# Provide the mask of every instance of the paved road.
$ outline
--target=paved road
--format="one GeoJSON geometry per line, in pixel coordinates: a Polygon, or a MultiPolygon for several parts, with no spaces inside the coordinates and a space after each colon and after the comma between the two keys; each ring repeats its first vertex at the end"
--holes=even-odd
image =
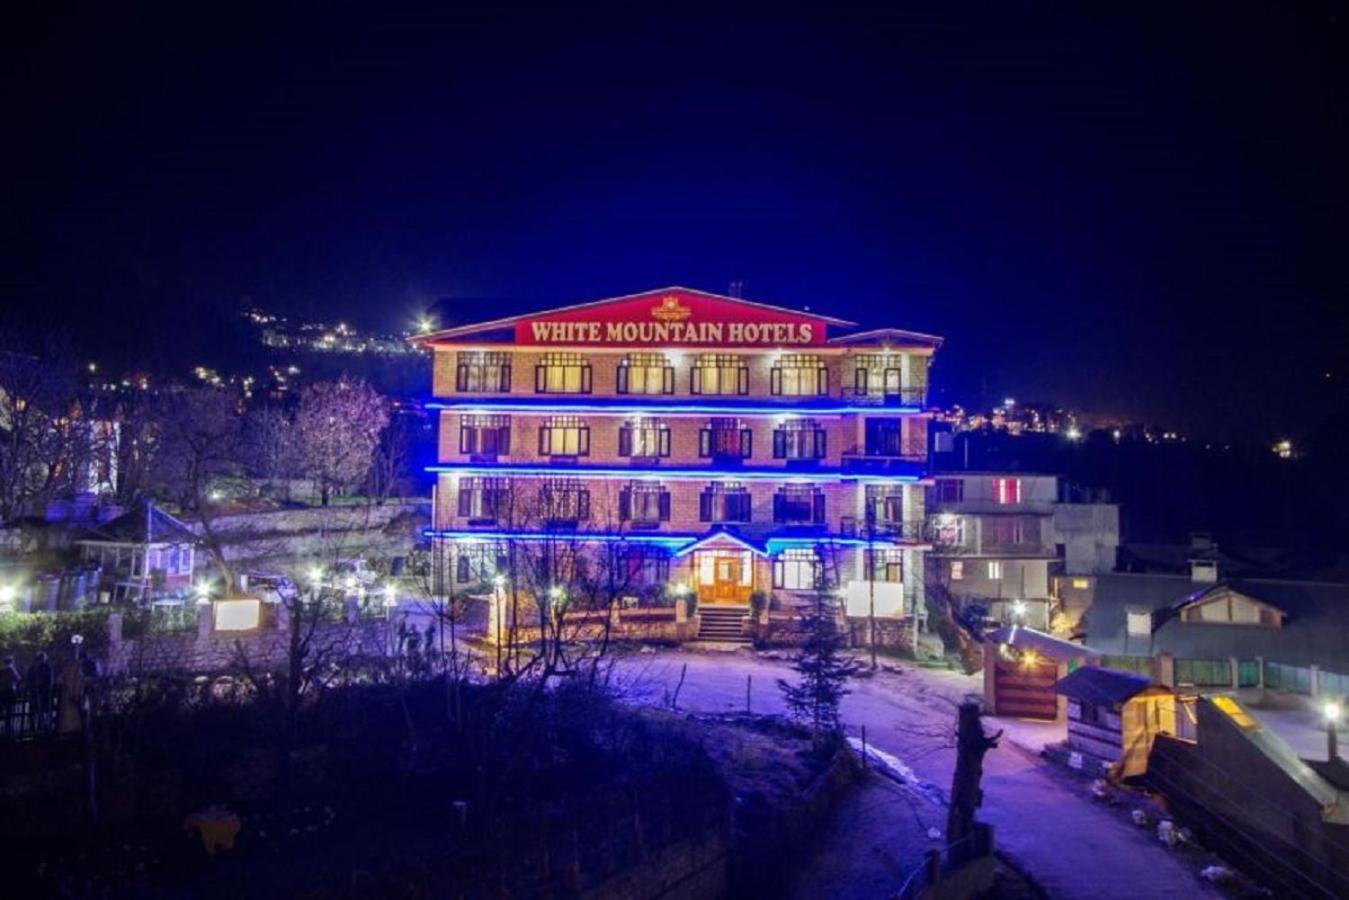
{"type": "MultiPolygon", "coordinates": [[[[983,819],[994,825],[997,843],[1055,898],[1128,898],[1222,896],[1156,841],[1151,829],[1136,828],[1054,780],[1041,759],[1005,741],[985,758],[983,819]]],[[[865,724],[868,742],[909,765],[917,776],[943,791],[949,788],[954,762],[952,739],[956,698],[978,684],[973,680],[950,674],[910,670],[855,682],[842,711],[851,731],[865,724]]],[[[779,713],[784,711],[775,678],[791,676],[785,662],[764,660],[743,652],[721,654],[680,652],[635,655],[621,662],[615,678],[635,702],[660,703],[673,692],[684,664],[688,670],[678,696],[680,709],[709,712],[746,708],[746,678],[752,678],[750,700],[753,711],[779,713]]]]}

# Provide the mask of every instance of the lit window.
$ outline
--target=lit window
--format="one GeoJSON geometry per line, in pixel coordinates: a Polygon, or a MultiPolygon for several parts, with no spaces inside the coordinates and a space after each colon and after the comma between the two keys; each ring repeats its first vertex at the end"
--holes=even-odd
{"type": "Polygon", "coordinates": [[[864,555],[865,573],[867,579],[879,582],[894,583],[901,583],[903,571],[903,551],[892,548],[879,548],[872,550],[866,551],[864,555]]]}
{"type": "Polygon", "coordinates": [[[869,524],[891,526],[898,524],[903,521],[903,488],[898,486],[869,484],[865,488],[866,517],[869,524]]]}
{"type": "Polygon", "coordinates": [[[551,416],[539,430],[539,455],[544,456],[588,456],[590,448],[590,428],[577,416],[551,416]]]}
{"type": "Polygon", "coordinates": [[[951,580],[956,581],[963,580],[964,574],[963,561],[952,561],[950,570],[951,574],[951,580]]]}
{"type": "Polygon", "coordinates": [[[663,353],[633,353],[624,358],[620,363],[616,375],[616,391],[621,394],[672,394],[674,389],[674,370],[663,353]]]}
{"type": "Polygon", "coordinates": [[[857,357],[854,373],[854,393],[860,396],[887,396],[894,397],[902,395],[902,380],[901,357],[895,354],[865,354],[857,357]]]}
{"type": "Polygon", "coordinates": [[[1001,561],[989,561],[987,565],[987,575],[990,580],[1000,580],[1003,575],[1003,565],[1001,561]]]}
{"type": "Polygon", "coordinates": [[[777,427],[773,433],[773,458],[790,460],[821,459],[827,455],[827,432],[813,419],[789,419],[777,427]]]}
{"type": "Polygon", "coordinates": [[[783,354],[770,372],[770,389],[772,394],[787,396],[819,396],[828,394],[829,385],[828,372],[823,359],[819,356],[806,354],[783,354]]]}
{"type": "Polygon", "coordinates": [[[1000,505],[1020,504],[1021,500],[1021,478],[995,478],[993,484],[995,502],[1000,505]]]}
{"type": "Polygon", "coordinates": [[[1147,636],[1151,634],[1152,628],[1152,616],[1149,611],[1141,610],[1128,610],[1126,614],[1126,624],[1127,634],[1131,636],[1147,636]]]}
{"type": "Polygon", "coordinates": [[[650,524],[670,520],[670,493],[657,481],[633,481],[619,493],[619,517],[621,521],[650,524]]]}
{"type": "Polygon", "coordinates": [[[620,583],[633,587],[665,583],[670,579],[670,555],[668,551],[657,547],[630,546],[622,548],[616,561],[620,583]]]}
{"type": "Polygon", "coordinates": [[[816,551],[808,549],[789,549],[781,552],[773,561],[773,587],[789,590],[813,590],[819,587],[820,565],[816,551]]]}
{"type": "Polygon", "coordinates": [[[670,453],[670,428],[660,420],[653,418],[641,418],[628,421],[619,429],[618,454],[623,457],[668,457],[670,453]]]}
{"type": "Polygon", "coordinates": [[[1072,588],[1081,590],[1090,588],[1090,583],[1088,579],[1084,578],[1073,578],[1071,584],[1072,588]]]}
{"type": "Polygon", "coordinates": [[[462,392],[510,392],[510,366],[508,353],[500,352],[474,351],[461,351],[456,354],[456,390],[462,392]]]}
{"type": "Polygon", "coordinates": [[[492,456],[509,453],[510,433],[510,417],[503,415],[462,415],[460,419],[460,452],[469,455],[485,455],[492,456]]]}
{"type": "Polygon", "coordinates": [[[551,352],[544,355],[542,360],[535,368],[535,393],[591,393],[591,367],[587,359],[581,354],[569,352],[551,352]]]}
{"type": "Polygon", "coordinates": [[[740,356],[728,354],[700,354],[690,370],[690,393],[695,394],[728,395],[743,395],[748,393],[748,369],[744,361],[740,356]]]}

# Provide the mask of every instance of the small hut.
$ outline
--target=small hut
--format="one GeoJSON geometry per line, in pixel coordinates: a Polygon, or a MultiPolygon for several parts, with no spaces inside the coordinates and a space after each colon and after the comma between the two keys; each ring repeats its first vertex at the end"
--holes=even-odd
{"type": "Polygon", "coordinates": [[[99,565],[102,570],[102,591],[115,601],[146,601],[158,595],[186,591],[192,585],[195,561],[194,552],[199,539],[184,523],[147,501],[136,505],[123,515],[98,525],[78,536],[75,541],[85,562],[99,565]]]}
{"type": "Polygon", "coordinates": [[[1067,699],[1067,751],[1081,755],[1084,765],[1090,760],[1117,777],[1124,778],[1146,772],[1148,756],[1157,733],[1178,736],[1177,697],[1173,690],[1141,675],[1095,666],[1079,667],[1054,685],[1055,692],[1067,699]]]}

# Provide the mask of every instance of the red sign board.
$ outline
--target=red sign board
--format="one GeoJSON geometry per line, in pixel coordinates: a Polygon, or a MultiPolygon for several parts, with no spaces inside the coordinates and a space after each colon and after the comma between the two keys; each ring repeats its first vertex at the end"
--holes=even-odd
{"type": "Polygon", "coordinates": [[[722,347],[760,347],[815,346],[825,344],[826,320],[754,303],[671,289],[545,314],[515,323],[515,344],[568,346],[591,345],[722,347]]]}

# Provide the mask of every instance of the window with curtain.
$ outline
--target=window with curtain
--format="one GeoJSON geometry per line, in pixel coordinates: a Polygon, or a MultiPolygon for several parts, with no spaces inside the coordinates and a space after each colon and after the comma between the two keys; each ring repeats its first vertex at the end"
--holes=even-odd
{"type": "Polygon", "coordinates": [[[643,524],[657,523],[669,520],[671,507],[670,494],[659,481],[635,481],[628,484],[620,493],[619,514],[620,520],[643,524]]]}
{"type": "Polygon", "coordinates": [[[748,369],[743,357],[731,354],[701,354],[696,357],[694,364],[690,370],[690,393],[712,395],[743,395],[748,393],[748,369]]]}
{"type": "Polygon", "coordinates": [[[540,427],[538,451],[540,456],[588,456],[590,451],[590,427],[578,416],[552,416],[545,420],[545,424],[540,427]]]}
{"type": "Polygon", "coordinates": [[[492,456],[510,453],[510,417],[506,415],[477,415],[461,415],[459,436],[460,452],[464,454],[492,456]]]}
{"type": "Polygon", "coordinates": [[[789,419],[776,427],[773,433],[773,458],[792,460],[821,459],[825,457],[827,452],[827,433],[815,419],[789,419]]]}
{"type": "Polygon", "coordinates": [[[774,497],[774,521],[783,524],[822,524],[825,520],[825,496],[823,491],[811,485],[785,485],[777,491],[774,497]]]}
{"type": "Polygon", "coordinates": [[[814,590],[820,585],[821,567],[817,553],[811,549],[787,549],[778,554],[773,560],[773,587],[788,590],[814,590]]]}
{"type": "Polygon", "coordinates": [[[616,391],[621,394],[672,394],[674,390],[674,368],[663,353],[633,353],[625,357],[619,364],[616,375],[616,391]]]}
{"type": "Polygon", "coordinates": [[[462,392],[509,392],[511,367],[508,354],[504,352],[488,351],[461,351],[456,354],[456,390],[462,392]]]}
{"type": "Polygon", "coordinates": [[[822,356],[807,354],[782,354],[770,371],[770,389],[772,394],[786,396],[821,396],[829,394],[828,370],[822,356]]]}
{"type": "Polygon", "coordinates": [[[653,418],[639,418],[626,421],[619,429],[618,455],[625,457],[669,457],[671,443],[669,426],[659,419],[653,418]]]}
{"type": "Polygon", "coordinates": [[[714,482],[706,487],[700,495],[700,521],[709,522],[751,522],[751,497],[747,489],[743,484],[735,482],[714,482]]]}
{"type": "Polygon", "coordinates": [[[535,393],[575,394],[591,392],[592,372],[588,359],[581,354],[572,352],[551,352],[544,355],[543,359],[535,366],[535,393]]]}

